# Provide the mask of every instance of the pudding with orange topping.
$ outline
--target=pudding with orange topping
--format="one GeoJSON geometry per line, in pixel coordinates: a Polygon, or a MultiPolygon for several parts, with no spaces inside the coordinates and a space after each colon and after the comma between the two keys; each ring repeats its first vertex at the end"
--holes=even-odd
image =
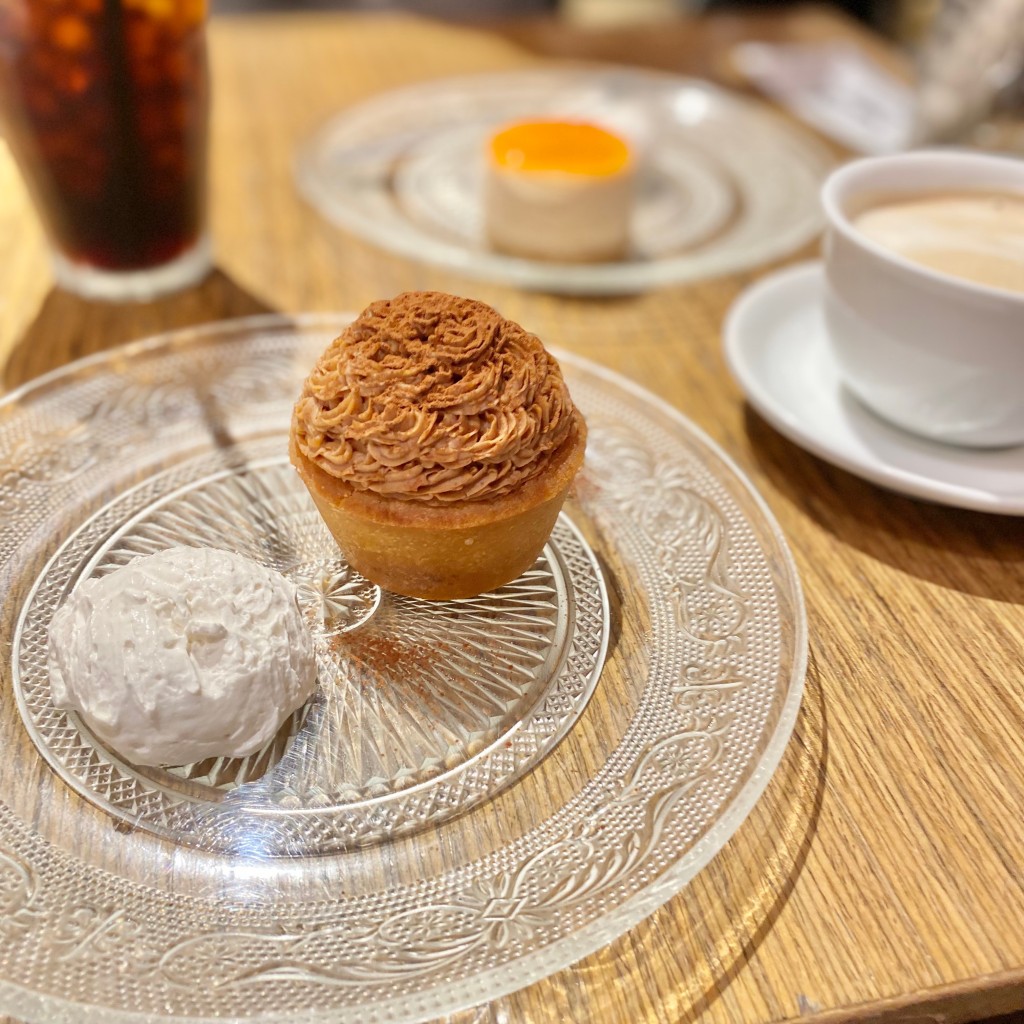
{"type": "Polygon", "coordinates": [[[533,564],[548,538],[585,451],[586,425],[571,399],[558,364],[536,337],[483,303],[438,292],[411,292],[373,303],[327,348],[306,380],[294,411],[291,429],[291,459],[349,564],[383,588],[416,598],[447,599],[474,596],[512,581],[533,564]]]}
{"type": "Polygon", "coordinates": [[[534,121],[511,124],[489,138],[484,196],[485,230],[491,247],[508,254],[542,260],[564,262],[595,262],[622,259],[627,252],[635,182],[635,158],[628,144],[620,137],[592,123],[565,121],[534,121]]]}

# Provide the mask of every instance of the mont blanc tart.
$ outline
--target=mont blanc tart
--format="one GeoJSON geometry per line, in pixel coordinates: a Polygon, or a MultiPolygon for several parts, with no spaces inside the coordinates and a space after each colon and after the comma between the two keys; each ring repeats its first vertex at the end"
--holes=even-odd
{"type": "Polygon", "coordinates": [[[473,596],[496,588],[520,576],[539,556],[585,455],[586,425],[572,401],[558,364],[535,336],[481,302],[437,292],[411,292],[373,303],[327,348],[305,382],[293,414],[290,449],[292,461],[347,560],[357,571],[389,591],[420,598],[449,599],[473,596]]]}
{"type": "Polygon", "coordinates": [[[540,260],[564,262],[595,262],[622,259],[628,251],[636,172],[635,160],[628,143],[618,136],[596,125],[582,122],[538,121],[513,124],[493,134],[488,143],[484,195],[484,216],[487,239],[492,247],[508,254],[540,260]]]}

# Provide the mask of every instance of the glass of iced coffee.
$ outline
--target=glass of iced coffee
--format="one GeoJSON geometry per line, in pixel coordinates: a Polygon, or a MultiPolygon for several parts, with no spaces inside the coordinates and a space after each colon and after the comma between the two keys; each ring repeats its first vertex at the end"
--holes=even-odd
{"type": "Polygon", "coordinates": [[[52,245],[55,276],[60,286],[92,298],[116,300],[146,299],[194,283],[210,269],[210,250],[205,228],[205,187],[209,94],[205,38],[206,0],[0,0],[0,125],[30,189],[52,245]]]}

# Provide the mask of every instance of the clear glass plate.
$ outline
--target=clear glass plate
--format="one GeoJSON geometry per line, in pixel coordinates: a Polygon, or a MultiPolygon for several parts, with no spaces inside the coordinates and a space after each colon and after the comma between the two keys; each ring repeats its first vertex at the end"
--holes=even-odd
{"type": "Polygon", "coordinates": [[[699,81],[630,68],[557,68],[443,79],[375,96],[337,114],[300,148],[294,167],[303,195],[331,222],[389,250],[485,280],[565,294],[617,294],[737,271],[779,258],[810,240],[822,226],[817,190],[833,161],[814,138],[759,105],[699,81]],[[627,135],[640,153],[642,173],[633,222],[631,256],[620,262],[582,264],[550,263],[507,256],[487,248],[483,235],[481,201],[484,143],[497,126],[514,119],[544,117],[593,119],[627,135]]]}
{"type": "Polygon", "coordinates": [[[71,365],[23,388],[0,403],[0,647],[5,651],[0,711],[0,1010],[30,1020],[86,1022],[241,1019],[402,1021],[424,1019],[498,996],[552,973],[620,935],[683,887],[723,845],[761,794],[785,747],[799,706],[806,656],[806,629],[797,574],[778,527],[740,471],[678,413],[619,377],[566,353],[559,357],[590,431],[586,464],[551,540],[533,568],[508,587],[469,601],[434,604],[384,594],[344,564],[286,459],[287,422],[301,379],[346,317],[252,318],[178,332],[71,365]],[[52,706],[45,669],[46,628],[56,606],[77,583],[146,552],[182,542],[230,548],[274,566],[294,578],[318,649],[321,685],[317,697],[258,755],[166,769],[137,769],[103,747],[74,716],[52,706]]]}

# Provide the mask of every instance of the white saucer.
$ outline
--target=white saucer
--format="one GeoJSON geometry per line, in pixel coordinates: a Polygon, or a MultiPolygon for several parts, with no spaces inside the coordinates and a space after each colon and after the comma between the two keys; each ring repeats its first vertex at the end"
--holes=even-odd
{"type": "Polygon", "coordinates": [[[956,507],[1012,515],[1024,515],[1024,447],[984,450],[959,448],[921,439],[886,423],[867,410],[843,388],[827,339],[822,304],[824,277],[820,262],[801,264],[775,273],[746,290],[731,307],[724,326],[725,352],[731,371],[753,407],[787,438],[825,460],[890,490],[956,507]]]}

